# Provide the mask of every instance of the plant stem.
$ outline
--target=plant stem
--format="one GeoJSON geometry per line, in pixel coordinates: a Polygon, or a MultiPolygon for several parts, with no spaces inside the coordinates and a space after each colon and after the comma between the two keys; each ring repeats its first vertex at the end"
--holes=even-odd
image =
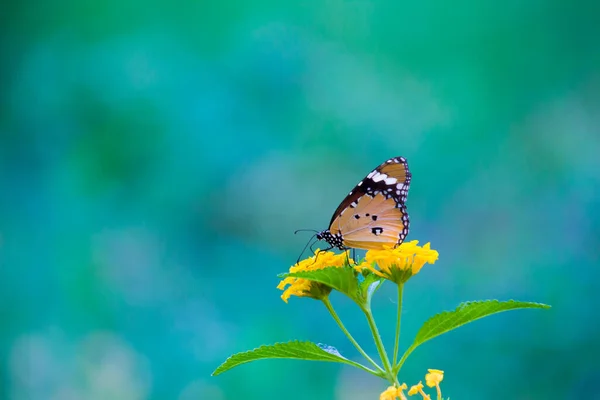
{"type": "Polygon", "coordinates": [[[388,379],[391,384],[398,383],[395,374],[394,374],[388,357],[386,352],[380,335],[376,325],[370,308],[362,308],[363,312],[364,312],[366,317],[374,339],[376,346],[385,369],[388,379]]]}
{"type": "Polygon", "coordinates": [[[334,309],[328,297],[321,299],[329,312],[340,328],[350,341],[363,357],[373,365],[381,377],[385,372],[362,348],[349,332],[346,328],[337,314],[334,309]]]}
{"type": "Polygon", "coordinates": [[[406,360],[411,353],[415,350],[417,346],[413,343],[405,352],[399,362],[397,366],[395,367],[394,372],[397,374],[400,370],[406,360]]]}
{"type": "Polygon", "coordinates": [[[381,372],[373,370],[359,363],[355,362],[351,360],[346,360],[345,363],[354,366],[367,372],[375,376],[379,377],[383,377],[385,373],[384,371],[381,372]]]}
{"type": "Polygon", "coordinates": [[[393,361],[392,366],[396,367],[397,360],[399,348],[400,331],[401,325],[402,302],[403,300],[403,286],[404,286],[401,282],[398,286],[398,293],[397,316],[395,338],[394,348],[393,361]]]}

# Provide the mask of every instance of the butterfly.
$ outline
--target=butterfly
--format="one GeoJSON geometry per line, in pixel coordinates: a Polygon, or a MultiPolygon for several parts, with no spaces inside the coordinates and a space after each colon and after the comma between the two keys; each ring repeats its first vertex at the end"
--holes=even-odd
{"type": "Polygon", "coordinates": [[[411,176],[406,159],[402,157],[395,157],[386,161],[373,170],[353,188],[340,204],[333,214],[328,228],[316,234],[317,240],[325,240],[333,248],[344,250],[351,248],[370,250],[398,246],[403,242],[409,231],[409,217],[405,204],[411,180],[411,176]]]}

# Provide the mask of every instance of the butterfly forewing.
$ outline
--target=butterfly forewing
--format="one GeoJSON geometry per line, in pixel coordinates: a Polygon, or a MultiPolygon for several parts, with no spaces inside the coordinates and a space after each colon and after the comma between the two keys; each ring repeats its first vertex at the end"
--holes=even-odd
{"type": "Polygon", "coordinates": [[[352,189],[333,214],[330,223],[331,226],[335,218],[345,209],[352,206],[364,194],[369,194],[373,195],[377,192],[383,192],[388,196],[392,197],[399,203],[404,204],[409,190],[411,177],[406,160],[402,157],[395,157],[384,162],[372,171],[352,189]]]}
{"type": "Polygon", "coordinates": [[[386,161],[371,172],[361,181],[357,185],[341,203],[333,215],[329,230],[331,234],[341,236],[344,247],[367,249],[381,249],[387,247],[393,247],[401,243],[407,235],[409,226],[409,220],[405,205],[411,177],[406,160],[400,156],[386,161]]]}

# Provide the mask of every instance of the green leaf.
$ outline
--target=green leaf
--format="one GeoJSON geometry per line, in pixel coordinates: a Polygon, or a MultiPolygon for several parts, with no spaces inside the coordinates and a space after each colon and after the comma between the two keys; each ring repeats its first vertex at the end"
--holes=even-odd
{"type": "Polygon", "coordinates": [[[482,301],[467,302],[459,305],[456,310],[438,314],[426,321],[417,334],[413,346],[421,344],[435,337],[478,319],[500,312],[518,309],[531,308],[535,308],[546,309],[551,307],[540,303],[515,301],[513,300],[502,302],[495,300],[486,300],[482,301]]]}
{"type": "Polygon", "coordinates": [[[357,273],[352,267],[330,267],[311,271],[301,271],[279,275],[282,277],[293,277],[307,279],[321,283],[345,294],[357,302],[358,298],[358,284],[357,273]]]}
{"type": "Polygon", "coordinates": [[[423,325],[418,332],[413,343],[407,350],[398,364],[394,369],[396,373],[400,370],[403,364],[411,353],[420,345],[429,340],[442,334],[450,331],[475,320],[497,313],[511,310],[528,308],[549,309],[550,305],[532,302],[524,302],[512,300],[501,302],[497,300],[487,300],[483,301],[466,302],[461,304],[453,311],[443,312],[432,317],[427,321],[423,325]]]}
{"type": "Polygon", "coordinates": [[[231,356],[212,373],[212,377],[218,375],[232,368],[245,363],[261,359],[272,359],[276,358],[285,359],[296,359],[317,361],[338,362],[356,366],[361,365],[343,357],[334,347],[305,341],[293,341],[285,343],[277,343],[273,345],[264,345],[252,350],[236,354],[231,356]]]}

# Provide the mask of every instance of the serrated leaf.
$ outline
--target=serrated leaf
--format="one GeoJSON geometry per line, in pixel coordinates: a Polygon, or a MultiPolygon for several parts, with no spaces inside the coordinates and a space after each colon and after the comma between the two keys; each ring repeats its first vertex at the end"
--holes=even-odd
{"type": "Polygon", "coordinates": [[[231,356],[212,373],[212,377],[218,375],[230,369],[242,364],[261,359],[296,359],[317,361],[336,362],[357,366],[358,364],[347,359],[340,354],[338,350],[331,346],[313,343],[306,341],[293,341],[284,343],[277,343],[273,345],[264,345],[252,350],[236,354],[231,356]]]}
{"type": "Polygon", "coordinates": [[[466,302],[461,304],[453,311],[443,312],[432,317],[427,321],[423,325],[418,332],[413,343],[406,351],[398,364],[393,370],[397,374],[408,357],[418,346],[435,337],[478,319],[500,312],[518,309],[533,308],[546,309],[551,307],[549,305],[532,302],[524,302],[512,300],[503,302],[496,300],[486,300],[482,301],[466,302]]]}
{"type": "Polygon", "coordinates": [[[355,300],[358,298],[358,283],[357,274],[352,267],[329,267],[327,268],[310,271],[301,271],[285,274],[284,277],[293,277],[307,279],[321,283],[326,285],[345,294],[355,300]]]}
{"type": "Polygon", "coordinates": [[[417,346],[435,337],[473,321],[500,312],[518,309],[531,308],[536,308],[545,309],[551,307],[542,303],[516,301],[512,300],[503,302],[496,300],[486,300],[484,301],[478,301],[462,303],[453,311],[443,312],[434,316],[424,323],[417,334],[413,346],[417,346]]]}

